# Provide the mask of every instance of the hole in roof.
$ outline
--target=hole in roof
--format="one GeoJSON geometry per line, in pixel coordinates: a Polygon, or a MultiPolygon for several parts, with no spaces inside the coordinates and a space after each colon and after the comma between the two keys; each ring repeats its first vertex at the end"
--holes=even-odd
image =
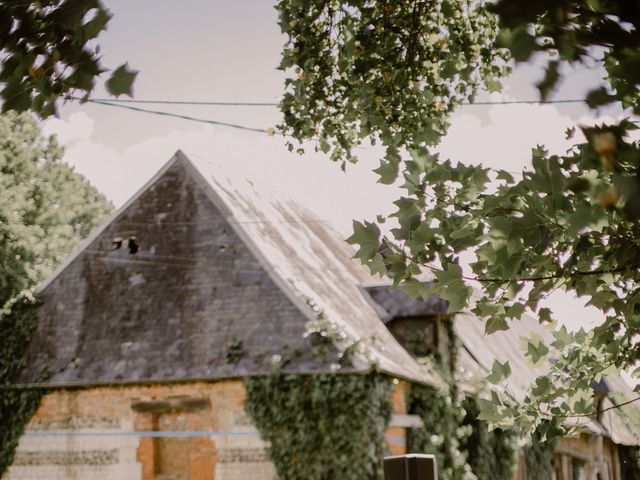
{"type": "Polygon", "coordinates": [[[130,254],[136,254],[139,250],[139,246],[137,242],[136,241],[136,237],[129,237],[128,242],[128,249],[130,254]]]}

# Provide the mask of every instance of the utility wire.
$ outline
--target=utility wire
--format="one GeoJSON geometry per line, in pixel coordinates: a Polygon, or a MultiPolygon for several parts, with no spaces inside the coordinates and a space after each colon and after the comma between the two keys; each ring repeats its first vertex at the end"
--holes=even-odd
{"type": "Polygon", "coordinates": [[[587,101],[583,99],[559,99],[557,100],[515,100],[493,101],[465,102],[461,103],[461,106],[475,106],[498,105],[503,105],[526,104],[557,104],[580,103],[584,103],[587,101]]]}
{"type": "MultiPolygon", "coordinates": [[[[268,133],[274,130],[253,127],[215,120],[201,118],[170,112],[154,110],[134,106],[130,104],[161,104],[184,105],[216,105],[239,106],[277,106],[277,103],[257,102],[202,102],[159,100],[138,100],[116,99],[89,99],[85,102],[107,106],[126,109],[134,111],[162,116],[177,118],[195,122],[228,127],[248,131],[260,133],[268,133]]],[[[462,106],[512,105],[515,104],[542,104],[573,103],[584,102],[584,100],[576,99],[566,99],[562,100],[539,101],[533,100],[522,100],[487,102],[463,103],[462,106]]],[[[80,101],[81,99],[77,97],[68,97],[66,99],[80,101]]]]}
{"type": "Polygon", "coordinates": [[[229,127],[242,130],[263,133],[267,133],[267,129],[256,128],[232,123],[194,117],[185,115],[162,111],[153,110],[142,108],[120,103],[115,103],[111,100],[107,101],[101,100],[92,100],[90,99],[86,102],[120,108],[157,115],[178,118],[186,120],[209,124],[229,127]]]}
{"type": "MultiPolygon", "coordinates": [[[[97,98],[86,101],[97,103],[130,104],[152,104],[175,105],[206,106],[237,106],[260,107],[275,107],[280,104],[277,102],[250,102],[228,101],[187,101],[181,100],[123,99],[97,98]]],[[[556,104],[579,103],[584,103],[585,99],[559,99],[557,100],[515,100],[493,101],[463,102],[461,106],[511,105],[516,104],[556,104]]],[[[81,100],[77,97],[67,97],[73,100],[81,100]]]]}
{"type": "MultiPolygon", "coordinates": [[[[270,107],[279,106],[278,102],[249,102],[227,101],[194,101],[172,100],[119,99],[103,98],[93,98],[86,101],[93,102],[104,102],[130,104],[153,104],[176,105],[191,105],[214,106],[233,106],[270,107]]],[[[67,97],[72,100],[80,100],[80,97],[67,97]]]]}

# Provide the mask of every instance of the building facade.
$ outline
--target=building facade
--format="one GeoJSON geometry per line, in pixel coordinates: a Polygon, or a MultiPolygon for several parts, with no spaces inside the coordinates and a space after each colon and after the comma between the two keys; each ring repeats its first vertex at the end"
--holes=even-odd
{"type": "MultiPolygon", "coordinates": [[[[369,273],[351,259],[353,252],[325,222],[293,203],[273,197],[261,197],[247,182],[226,180],[224,174],[204,160],[193,161],[180,152],[40,287],[39,327],[31,343],[20,385],[48,390],[21,440],[6,479],[222,480],[226,479],[271,480],[277,476],[258,432],[244,411],[244,378],[272,373],[319,374],[335,372],[341,353],[357,344],[352,362],[340,368],[340,374],[356,375],[375,370],[394,379],[393,415],[385,437],[388,453],[404,454],[407,429],[422,426],[419,418],[406,411],[405,396],[413,383],[444,387],[439,375],[424,368],[408,351],[420,354],[437,352],[446,358],[449,351],[444,323],[454,321],[455,332],[463,346],[459,357],[469,384],[486,376],[494,360],[509,361],[515,374],[514,390],[521,395],[543,366],[533,370],[519,353],[519,337],[541,327],[532,318],[516,322],[510,331],[485,337],[482,323],[468,315],[447,316],[447,304],[438,299],[411,301],[378,279],[374,286],[369,273]],[[339,332],[324,360],[313,353],[315,333],[339,332]],[[44,382],[39,378],[44,369],[51,373],[44,382]]],[[[579,439],[562,439],[557,448],[556,479],[622,480],[616,445],[637,445],[637,440],[614,413],[586,424],[579,439]]],[[[521,464],[515,478],[525,478],[521,464]]]]}

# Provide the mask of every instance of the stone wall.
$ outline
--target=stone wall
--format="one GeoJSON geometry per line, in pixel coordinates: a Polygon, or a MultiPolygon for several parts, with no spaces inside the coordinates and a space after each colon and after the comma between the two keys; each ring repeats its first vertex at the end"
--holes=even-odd
{"type": "MultiPolygon", "coordinates": [[[[14,462],[3,479],[7,480],[66,479],[119,480],[273,480],[277,478],[274,467],[268,459],[264,443],[244,411],[245,390],[241,379],[213,382],[197,382],[141,386],[97,387],[53,391],[44,397],[38,410],[26,428],[26,433],[21,439],[14,462]]],[[[386,433],[389,451],[395,454],[404,453],[405,429],[399,426],[391,426],[386,433]]],[[[405,382],[398,382],[393,395],[395,421],[403,422],[405,382]]]]}
{"type": "Polygon", "coordinates": [[[244,412],[243,405],[245,393],[242,380],[142,386],[106,387],[55,391],[45,396],[36,414],[26,428],[27,432],[21,439],[14,462],[6,476],[7,480],[35,479],[184,480],[226,479],[273,480],[276,472],[266,456],[265,445],[244,412]]]}

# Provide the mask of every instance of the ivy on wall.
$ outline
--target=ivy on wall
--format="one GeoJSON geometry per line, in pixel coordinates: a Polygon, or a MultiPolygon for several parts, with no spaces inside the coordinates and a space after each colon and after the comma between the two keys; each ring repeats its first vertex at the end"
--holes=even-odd
{"type": "MultiPolygon", "coordinates": [[[[36,328],[38,323],[37,307],[39,302],[32,297],[25,294],[10,302],[0,314],[0,381],[0,476],[2,476],[13,460],[19,439],[23,432],[26,425],[37,409],[45,391],[41,389],[19,389],[10,387],[17,379],[24,366],[26,349],[32,334],[36,328]]],[[[46,378],[48,372],[41,372],[41,381],[46,378]]]]}
{"type": "Polygon", "coordinates": [[[553,473],[553,458],[556,440],[544,440],[538,432],[534,432],[530,441],[523,449],[527,480],[551,480],[553,473]]]}
{"type": "Polygon", "coordinates": [[[432,387],[421,385],[413,385],[407,396],[407,407],[409,412],[420,416],[425,427],[410,429],[407,436],[407,451],[411,453],[427,453],[436,455],[439,475],[441,480],[471,480],[475,478],[467,461],[467,455],[461,448],[461,444],[470,433],[470,428],[462,424],[464,411],[458,401],[446,392],[440,391],[432,387]]]}
{"type": "Polygon", "coordinates": [[[477,419],[480,411],[476,398],[466,397],[463,402],[465,413],[463,424],[471,426],[471,433],[461,443],[461,447],[467,454],[468,463],[478,480],[511,480],[516,464],[516,435],[512,432],[499,429],[489,431],[487,423],[477,419]]]}
{"type": "Polygon", "coordinates": [[[424,427],[409,430],[407,437],[407,452],[435,454],[441,480],[471,480],[475,478],[467,461],[467,454],[460,447],[471,432],[471,428],[462,424],[465,413],[459,398],[458,387],[455,377],[458,345],[452,322],[447,320],[442,323],[446,330],[448,355],[435,354],[423,360],[431,363],[433,368],[439,370],[442,377],[448,381],[448,391],[442,391],[426,385],[413,385],[406,398],[408,412],[421,417],[424,427]]]}
{"type": "Polygon", "coordinates": [[[459,343],[451,321],[445,320],[442,325],[446,328],[448,355],[444,356],[434,354],[424,360],[440,371],[442,377],[448,381],[448,391],[442,391],[426,386],[414,385],[407,397],[408,412],[421,416],[425,427],[410,430],[408,436],[408,452],[429,453],[436,455],[441,480],[511,480],[516,461],[515,434],[497,429],[490,432],[486,422],[478,420],[479,408],[476,398],[460,395],[456,374],[458,370],[457,361],[459,343]]]}
{"type": "Polygon", "coordinates": [[[384,455],[384,434],[392,412],[391,402],[392,380],[386,376],[379,373],[298,375],[276,373],[266,376],[245,378],[246,394],[245,409],[257,427],[263,439],[269,442],[269,456],[275,466],[280,480],[382,480],[382,459],[384,455]]]}

